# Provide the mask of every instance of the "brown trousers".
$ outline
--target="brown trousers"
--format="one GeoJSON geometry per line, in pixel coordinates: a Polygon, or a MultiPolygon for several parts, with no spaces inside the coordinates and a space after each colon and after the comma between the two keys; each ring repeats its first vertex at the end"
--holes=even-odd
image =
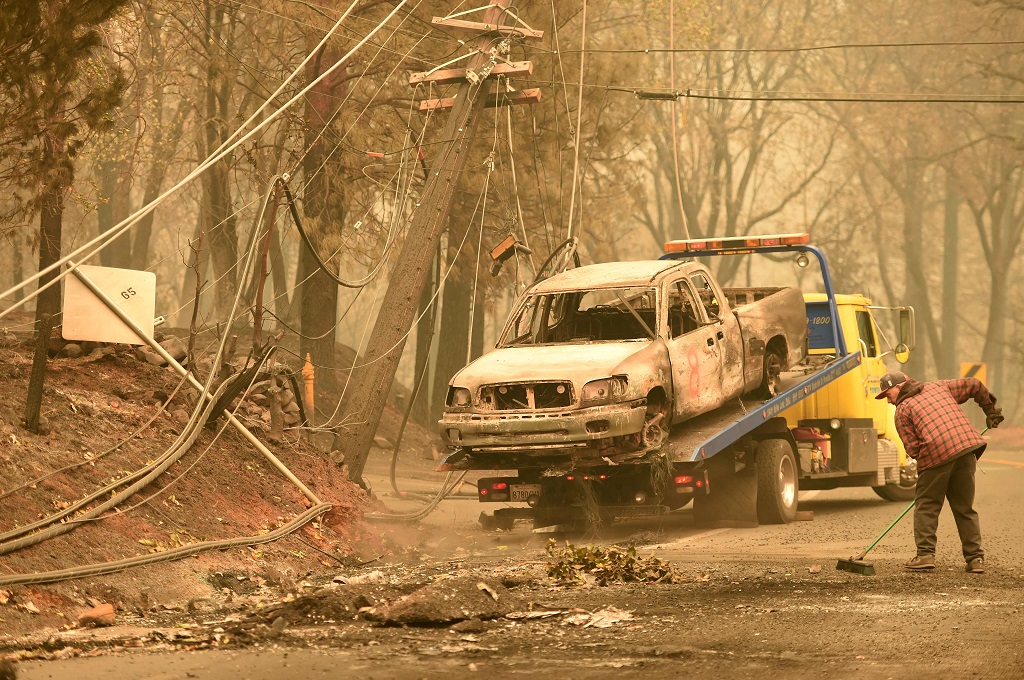
{"type": "Polygon", "coordinates": [[[961,542],[963,555],[966,561],[984,557],[979,517],[973,506],[975,495],[975,475],[977,460],[974,450],[968,450],[950,462],[919,472],[916,490],[916,506],[914,518],[914,532],[918,555],[934,555],[936,550],[936,537],[940,512],[947,498],[953,514],[961,542]]]}

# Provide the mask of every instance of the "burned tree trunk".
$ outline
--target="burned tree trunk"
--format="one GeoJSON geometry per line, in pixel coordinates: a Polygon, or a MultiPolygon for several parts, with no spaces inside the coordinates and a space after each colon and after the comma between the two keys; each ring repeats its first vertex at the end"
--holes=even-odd
{"type": "MultiPolygon", "coordinates": [[[[56,262],[61,258],[62,224],[64,204],[64,193],[70,178],[70,168],[58,161],[65,155],[64,140],[51,133],[44,141],[43,166],[51,169],[52,175],[41,198],[39,240],[39,265],[40,271],[56,262]]],[[[35,322],[36,326],[35,353],[29,381],[23,425],[31,432],[40,432],[40,416],[49,343],[54,318],[60,311],[61,294],[59,285],[54,284],[42,291],[37,298],[35,322]]],[[[39,278],[40,288],[55,280],[59,272],[55,270],[39,278]]]]}
{"type": "MultiPolygon", "coordinates": [[[[307,94],[305,112],[305,153],[302,164],[305,181],[303,201],[303,226],[311,242],[324,260],[329,260],[345,215],[343,188],[337,178],[337,162],[328,158],[326,139],[329,135],[329,123],[334,117],[341,98],[337,96],[342,73],[325,78],[307,94]]],[[[320,267],[316,256],[305,247],[300,247],[298,270],[301,339],[300,344],[300,360],[308,354],[314,367],[335,367],[335,330],[337,323],[338,286],[320,267]]],[[[325,404],[326,393],[336,388],[336,371],[322,370],[316,373],[316,403],[325,404]]],[[[308,80],[313,81],[323,72],[325,63],[333,63],[332,57],[323,52],[308,65],[308,80]]],[[[308,415],[315,422],[315,412],[308,415]]]]}

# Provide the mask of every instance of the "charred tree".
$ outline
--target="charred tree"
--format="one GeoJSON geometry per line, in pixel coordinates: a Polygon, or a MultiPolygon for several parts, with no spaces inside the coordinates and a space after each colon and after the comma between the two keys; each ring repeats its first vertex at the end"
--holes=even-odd
{"type": "MultiPolygon", "coordinates": [[[[58,159],[66,156],[65,141],[56,134],[50,134],[44,142],[43,162],[52,169],[40,203],[39,254],[39,265],[40,271],[58,261],[61,256],[62,223],[64,206],[64,194],[70,182],[72,172],[69,164],[58,163],[58,159]]],[[[54,318],[60,311],[61,298],[59,285],[53,285],[41,292],[37,298],[35,321],[36,334],[34,356],[27,393],[25,413],[23,418],[26,429],[32,432],[40,432],[40,414],[49,344],[54,318]]],[[[40,278],[38,286],[43,287],[55,280],[59,272],[53,271],[40,278]]]]}
{"type": "MultiPolygon", "coordinates": [[[[338,96],[345,75],[337,72],[320,81],[306,96],[305,117],[305,153],[302,164],[305,181],[303,201],[303,226],[322,259],[330,261],[332,246],[338,242],[337,235],[345,216],[344,191],[339,178],[338,162],[328,158],[328,143],[331,137],[331,124],[342,98],[338,96]]],[[[330,367],[316,372],[316,403],[327,403],[323,397],[336,386],[335,357],[335,329],[337,324],[338,286],[320,267],[317,257],[306,248],[300,247],[297,279],[299,283],[300,359],[308,353],[314,367],[330,367]]],[[[329,52],[323,51],[308,65],[308,78],[311,82],[321,75],[333,58],[329,52]]]]}

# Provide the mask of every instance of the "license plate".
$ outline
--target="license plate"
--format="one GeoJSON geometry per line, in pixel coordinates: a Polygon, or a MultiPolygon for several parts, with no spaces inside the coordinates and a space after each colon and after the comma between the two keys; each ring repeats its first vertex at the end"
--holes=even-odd
{"type": "Polygon", "coordinates": [[[541,496],[541,484],[514,484],[510,486],[511,495],[510,500],[513,502],[526,502],[532,496],[541,496]]]}

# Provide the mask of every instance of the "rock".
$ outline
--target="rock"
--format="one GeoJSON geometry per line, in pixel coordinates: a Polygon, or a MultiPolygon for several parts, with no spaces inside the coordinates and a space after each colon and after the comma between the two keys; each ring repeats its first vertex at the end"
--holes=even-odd
{"type": "Polygon", "coordinates": [[[282,407],[282,410],[286,413],[294,413],[296,414],[300,412],[299,405],[294,401],[292,401],[282,407]]]}
{"type": "Polygon", "coordinates": [[[51,336],[47,342],[47,351],[49,356],[52,357],[58,356],[64,348],[67,341],[58,336],[51,336]]]}
{"type": "Polygon", "coordinates": [[[355,584],[372,584],[387,583],[387,576],[381,571],[375,570],[373,571],[349,576],[345,575],[340,575],[333,578],[333,582],[337,583],[354,585],[355,584]]]}
{"type": "Polygon", "coordinates": [[[284,413],[284,421],[285,425],[289,426],[293,426],[299,424],[299,417],[297,413],[284,413]]]}
{"type": "Polygon", "coordinates": [[[82,347],[75,343],[68,343],[63,349],[63,353],[66,357],[71,358],[77,358],[82,357],[84,353],[82,347]]]}
{"type": "Polygon", "coordinates": [[[499,583],[486,583],[486,589],[481,589],[479,577],[460,577],[435,582],[395,602],[379,613],[380,621],[390,625],[433,626],[450,624],[471,619],[489,620],[502,617],[518,608],[518,599],[499,583]]]}
{"type": "Polygon", "coordinates": [[[269,400],[266,394],[261,394],[258,393],[254,394],[250,394],[249,399],[255,404],[261,407],[267,407],[269,404],[269,400]]]}
{"type": "Polygon", "coordinates": [[[189,414],[186,410],[182,408],[178,408],[169,413],[173,421],[180,425],[183,425],[187,423],[189,419],[189,414]]]}
{"type": "Polygon", "coordinates": [[[373,444],[382,449],[387,449],[385,450],[393,449],[393,444],[386,438],[377,434],[373,439],[373,444]]]}
{"type": "Polygon", "coordinates": [[[38,434],[44,435],[50,433],[50,422],[48,418],[43,415],[38,415],[38,434]]]}
{"type": "Polygon", "coordinates": [[[485,627],[483,621],[478,618],[473,618],[455,624],[450,628],[456,632],[469,633],[479,633],[484,631],[485,627]]]}
{"type": "Polygon", "coordinates": [[[184,341],[177,337],[171,336],[160,342],[160,345],[177,361],[182,361],[187,356],[187,346],[184,341]]]}
{"type": "Polygon", "coordinates": [[[150,352],[145,352],[145,359],[149,364],[160,367],[167,365],[167,363],[164,358],[154,352],[148,351],[150,352]]]}
{"type": "Polygon", "coordinates": [[[270,627],[270,636],[275,637],[279,636],[284,630],[287,625],[287,622],[283,616],[278,616],[273,622],[270,627]]]}
{"type": "Polygon", "coordinates": [[[112,604],[108,603],[103,603],[81,614],[78,618],[79,627],[99,627],[110,626],[114,624],[116,616],[115,610],[112,604]]]}

